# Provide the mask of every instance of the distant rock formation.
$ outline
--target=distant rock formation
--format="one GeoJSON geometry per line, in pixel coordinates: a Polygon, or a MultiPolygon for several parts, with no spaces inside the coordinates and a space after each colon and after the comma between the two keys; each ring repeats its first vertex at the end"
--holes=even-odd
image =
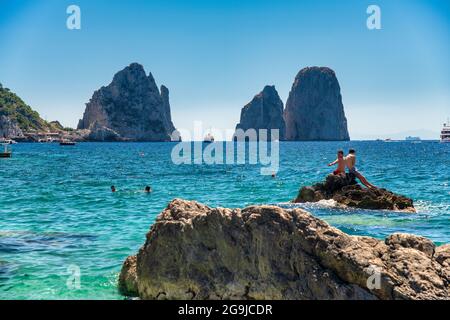
{"type": "Polygon", "coordinates": [[[236,125],[236,130],[241,129],[245,131],[249,129],[256,129],[257,139],[259,138],[259,129],[268,129],[267,138],[270,139],[270,129],[279,129],[279,140],[285,140],[285,122],[283,116],[283,103],[278,94],[274,86],[265,86],[262,92],[258,94],[241,110],[240,123],[236,125]]]}
{"type": "Polygon", "coordinates": [[[175,129],[171,120],[168,90],[163,86],[160,93],[151,73],[147,76],[142,65],[133,63],[115,75],[112,82],[106,87],[101,88],[95,92],[86,107],[83,118],[79,121],[78,129],[87,129],[91,131],[87,139],[97,140],[103,137],[107,140],[158,141],[171,141],[171,135],[175,129]]]}
{"type": "Polygon", "coordinates": [[[137,254],[126,259],[119,277],[119,288],[125,295],[136,295],[143,299],[369,299],[450,299],[450,245],[437,246],[431,241],[422,237],[405,234],[393,234],[382,241],[369,237],[348,235],[301,209],[284,209],[273,206],[254,206],[243,209],[211,208],[193,201],[185,201],[176,199],[160,214],[148,234],[144,245],[137,254]]]}
{"type": "Polygon", "coordinates": [[[347,127],[347,121],[345,115],[338,81],[333,70],[325,67],[309,67],[301,70],[297,75],[294,82],[287,101],[284,116],[286,123],[286,139],[296,141],[317,141],[321,140],[328,141],[332,141],[349,140],[349,135],[347,127]]]}
{"type": "Polygon", "coordinates": [[[325,181],[311,186],[302,187],[293,203],[315,202],[332,199],[345,206],[365,209],[380,210],[389,210],[409,212],[416,212],[413,204],[413,200],[404,196],[396,194],[385,189],[366,189],[356,182],[355,177],[349,173],[344,176],[340,176],[331,174],[327,176],[325,181]]]}

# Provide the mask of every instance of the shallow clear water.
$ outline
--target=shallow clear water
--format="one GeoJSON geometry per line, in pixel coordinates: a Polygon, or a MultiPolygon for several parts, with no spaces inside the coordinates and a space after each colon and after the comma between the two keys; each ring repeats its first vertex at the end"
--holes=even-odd
{"type": "Polygon", "coordinates": [[[122,299],[116,288],[117,277],[125,257],[135,253],[144,242],[145,236],[158,213],[174,198],[197,200],[211,206],[242,207],[252,204],[279,204],[286,207],[293,206],[287,202],[294,198],[300,186],[308,185],[323,179],[330,169],[325,165],[334,159],[336,149],[354,147],[358,152],[358,167],[372,183],[414,198],[419,213],[413,215],[380,211],[342,210],[320,204],[301,205],[317,216],[350,234],[367,235],[382,239],[392,232],[408,232],[428,237],[438,244],[450,242],[450,145],[436,142],[409,143],[359,142],[283,142],[280,146],[280,169],[276,179],[260,175],[260,165],[173,165],[170,156],[174,143],[81,143],[74,147],[61,147],[56,144],[21,144],[13,146],[13,158],[0,160],[0,299],[122,299]],[[66,284],[72,265],[79,266],[81,274],[81,288],[72,290],[66,284]],[[151,185],[154,190],[151,195],[141,192],[146,185],[151,185]],[[118,193],[110,193],[110,185],[117,185],[118,193]]]}

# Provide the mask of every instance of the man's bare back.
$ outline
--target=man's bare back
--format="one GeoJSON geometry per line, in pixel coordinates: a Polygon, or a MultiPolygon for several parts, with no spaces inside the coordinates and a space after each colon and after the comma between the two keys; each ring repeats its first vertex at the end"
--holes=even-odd
{"type": "Polygon", "coordinates": [[[351,171],[354,167],[355,168],[356,161],[356,157],[353,154],[349,154],[344,158],[346,167],[351,171]]]}
{"type": "Polygon", "coordinates": [[[344,159],[350,174],[354,174],[361,182],[363,184],[368,188],[376,188],[375,186],[368,182],[368,180],[357,170],[356,165],[356,159],[355,152],[352,148],[344,159]]]}

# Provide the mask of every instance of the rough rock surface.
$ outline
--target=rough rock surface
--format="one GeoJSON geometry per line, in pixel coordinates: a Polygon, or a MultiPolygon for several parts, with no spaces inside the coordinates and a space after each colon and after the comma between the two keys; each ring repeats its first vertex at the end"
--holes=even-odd
{"type": "Polygon", "coordinates": [[[152,75],[147,76],[142,66],[137,63],[133,63],[115,75],[111,84],[96,91],[86,107],[83,118],[79,121],[78,129],[101,130],[98,134],[94,132],[92,137],[101,137],[103,132],[107,131],[116,133],[120,137],[113,136],[115,141],[119,139],[139,141],[171,141],[170,137],[174,129],[171,119],[167,88],[163,87],[161,94],[152,75]]]}
{"type": "Polygon", "coordinates": [[[334,71],[325,67],[309,67],[303,69],[297,74],[288,98],[284,115],[286,123],[286,140],[349,140],[349,136],[339,84],[334,71]]]}
{"type": "Polygon", "coordinates": [[[120,141],[127,140],[120,136],[120,134],[113,130],[105,126],[101,125],[97,122],[95,122],[90,128],[90,129],[84,139],[90,141],[120,141]]]}
{"type": "Polygon", "coordinates": [[[364,188],[356,182],[354,176],[348,174],[339,176],[331,174],[327,176],[325,181],[311,186],[302,187],[293,202],[296,203],[315,202],[332,199],[341,204],[350,207],[379,210],[390,210],[410,212],[415,212],[413,200],[404,196],[393,193],[385,189],[370,189],[364,188]]]}
{"type": "Polygon", "coordinates": [[[411,235],[393,235],[382,241],[370,237],[350,236],[301,209],[284,209],[273,206],[254,206],[243,209],[210,208],[196,202],[174,199],[158,217],[147,236],[146,242],[137,255],[129,257],[123,266],[119,281],[119,287],[123,293],[136,295],[143,299],[449,299],[449,280],[450,246],[435,247],[428,239],[411,235]]]}
{"type": "Polygon", "coordinates": [[[23,136],[23,132],[19,126],[18,123],[12,120],[8,117],[3,115],[0,115],[0,138],[6,137],[7,138],[14,137],[23,136]]]}
{"type": "Polygon", "coordinates": [[[236,129],[241,129],[245,131],[249,129],[256,129],[257,139],[260,138],[258,129],[267,129],[267,139],[271,138],[269,130],[272,129],[279,129],[279,140],[285,140],[285,122],[283,116],[283,103],[278,94],[274,86],[265,86],[262,92],[256,95],[241,111],[240,122],[236,127],[236,129]]]}

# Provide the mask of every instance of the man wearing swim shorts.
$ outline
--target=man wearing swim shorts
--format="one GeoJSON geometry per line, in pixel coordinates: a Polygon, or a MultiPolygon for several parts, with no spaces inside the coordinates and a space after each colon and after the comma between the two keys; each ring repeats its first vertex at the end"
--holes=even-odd
{"type": "Polygon", "coordinates": [[[340,149],[337,153],[337,159],[333,162],[329,164],[328,165],[328,166],[332,166],[336,164],[338,164],[338,168],[334,171],[333,172],[334,175],[338,175],[346,173],[345,172],[346,163],[344,159],[344,152],[341,150],[340,149]]]}
{"type": "Polygon", "coordinates": [[[366,178],[358,171],[355,165],[356,163],[356,153],[354,149],[349,149],[349,154],[345,157],[345,161],[346,165],[349,170],[349,173],[355,175],[361,182],[363,184],[368,188],[376,188],[375,186],[368,182],[366,178]]]}

